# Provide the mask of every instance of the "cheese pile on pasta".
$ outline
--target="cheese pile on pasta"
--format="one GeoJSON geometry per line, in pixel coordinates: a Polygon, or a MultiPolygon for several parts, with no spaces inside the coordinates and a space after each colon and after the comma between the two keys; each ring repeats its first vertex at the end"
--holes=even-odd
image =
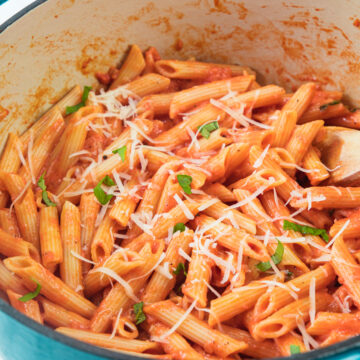
{"type": "Polygon", "coordinates": [[[357,239],[360,228],[360,188],[333,186],[331,172],[321,161],[321,142],[328,124],[351,127],[359,119],[359,110],[350,110],[341,102],[342,92],[323,90],[314,82],[303,83],[293,94],[276,85],[259,86],[253,70],[244,66],[161,59],[154,47],[144,53],[134,44],[121,67],[96,75],[100,83],[97,89],[74,87],[23,134],[10,133],[0,161],[0,286],[3,298],[25,315],[66,335],[100,347],[134,353],[156,359],[228,359],[276,357],[317,349],[360,334],[360,244],[357,239]]]}

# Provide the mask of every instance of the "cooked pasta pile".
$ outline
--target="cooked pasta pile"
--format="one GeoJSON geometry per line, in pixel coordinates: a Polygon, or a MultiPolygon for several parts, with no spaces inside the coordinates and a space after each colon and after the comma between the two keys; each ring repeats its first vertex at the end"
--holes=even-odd
{"type": "Polygon", "coordinates": [[[97,89],[74,87],[23,134],[10,133],[0,161],[0,285],[4,299],[23,314],[64,334],[97,346],[158,359],[228,359],[277,357],[317,349],[360,334],[360,244],[357,239],[360,228],[360,187],[337,187],[330,176],[333,170],[323,165],[321,142],[329,124],[356,128],[359,110],[350,110],[341,102],[342,92],[323,90],[314,82],[303,83],[293,94],[276,85],[259,86],[253,71],[248,67],[162,59],[153,47],[144,53],[134,44],[120,69],[113,68],[107,73],[96,74],[100,84],[97,89]]]}

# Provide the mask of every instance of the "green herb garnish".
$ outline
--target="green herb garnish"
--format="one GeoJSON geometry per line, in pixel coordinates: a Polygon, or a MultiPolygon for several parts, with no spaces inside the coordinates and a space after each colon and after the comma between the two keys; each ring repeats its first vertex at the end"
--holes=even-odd
{"type": "Polygon", "coordinates": [[[88,98],[89,93],[92,89],[92,87],[88,86],[84,86],[83,95],[82,93],[82,98],[81,102],[73,106],[67,106],[66,109],[66,116],[75,112],[86,105],[86,102],[88,98]]]}
{"type": "MultiPolygon", "coordinates": [[[[277,239],[278,242],[277,247],[274,254],[271,256],[271,260],[273,261],[275,265],[279,264],[282,260],[282,259],[284,252],[284,247],[280,240],[277,239]]],[[[266,261],[268,262],[261,262],[256,265],[257,268],[262,272],[269,270],[271,267],[270,261],[266,261]]]]}
{"type": "Polygon", "coordinates": [[[127,148],[125,144],[123,147],[122,145],[122,147],[112,151],[113,154],[118,154],[123,162],[125,161],[126,156],[126,152],[127,148]]]}
{"type": "Polygon", "coordinates": [[[220,128],[219,127],[218,121],[214,121],[207,124],[203,125],[198,128],[200,133],[203,137],[207,139],[210,137],[211,133],[212,132],[220,128]]]}
{"type": "Polygon", "coordinates": [[[100,203],[100,204],[105,205],[112,199],[114,195],[105,193],[106,192],[102,189],[101,185],[104,184],[107,186],[114,186],[115,184],[113,180],[107,175],[96,185],[96,186],[94,189],[94,193],[97,199],[100,203]]]}
{"type": "Polygon", "coordinates": [[[39,295],[41,289],[41,285],[38,283],[36,279],[32,278],[30,279],[37,284],[35,291],[31,292],[28,293],[18,299],[19,301],[26,302],[30,300],[31,300],[39,295]]]}
{"type": "Polygon", "coordinates": [[[146,320],[146,316],[144,312],[143,311],[143,307],[144,303],[142,302],[141,302],[134,304],[134,306],[133,307],[135,315],[135,320],[136,320],[135,324],[138,325],[145,321],[146,320]]]}
{"type": "Polygon", "coordinates": [[[40,188],[42,191],[42,199],[44,203],[48,206],[56,206],[56,204],[50,200],[48,196],[47,189],[44,178],[45,173],[40,176],[40,177],[37,184],[40,188]]]}
{"type": "Polygon", "coordinates": [[[177,175],[177,179],[179,184],[182,188],[186,194],[190,194],[192,193],[191,190],[192,177],[188,175],[183,175],[179,174],[181,175],[177,175]]]}
{"type": "Polygon", "coordinates": [[[177,231],[184,232],[186,228],[184,223],[178,223],[174,226],[173,233],[176,233],[177,231]]]}
{"type": "Polygon", "coordinates": [[[184,263],[179,263],[176,268],[173,272],[175,275],[179,275],[181,272],[181,270],[186,277],[187,275],[187,271],[186,271],[184,263]]]}
{"type": "Polygon", "coordinates": [[[296,345],[290,345],[290,351],[291,355],[295,354],[299,354],[301,352],[300,350],[300,346],[296,345]]]}
{"type": "Polygon", "coordinates": [[[334,101],[324,104],[320,106],[320,110],[322,111],[326,109],[330,106],[335,105],[340,103],[340,100],[334,100],[334,101]]]}
{"type": "Polygon", "coordinates": [[[329,242],[329,237],[325,229],[320,229],[304,225],[297,224],[289,221],[288,220],[284,220],[283,225],[283,229],[286,230],[293,230],[299,232],[304,235],[310,235],[321,236],[325,242],[329,242]]]}

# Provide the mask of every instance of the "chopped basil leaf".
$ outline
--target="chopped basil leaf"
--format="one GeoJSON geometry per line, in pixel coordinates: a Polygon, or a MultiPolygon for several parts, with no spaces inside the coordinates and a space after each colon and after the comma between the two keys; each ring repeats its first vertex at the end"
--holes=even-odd
{"type": "Polygon", "coordinates": [[[41,190],[45,190],[45,192],[47,188],[46,187],[44,178],[44,174],[42,174],[39,179],[37,185],[39,186],[41,190]]]}
{"type": "Polygon", "coordinates": [[[214,121],[207,124],[203,125],[199,127],[199,131],[204,138],[208,139],[210,136],[211,132],[215,131],[215,130],[219,129],[219,125],[217,121],[214,121]]]}
{"type": "Polygon", "coordinates": [[[301,352],[300,350],[300,346],[296,345],[290,345],[290,351],[291,355],[295,354],[299,354],[301,352]]]}
{"type": "Polygon", "coordinates": [[[329,242],[329,237],[325,229],[320,229],[304,225],[297,224],[289,221],[288,220],[284,220],[283,227],[284,230],[293,230],[299,232],[304,235],[312,235],[321,236],[325,242],[329,242]]]}
{"type": "Polygon", "coordinates": [[[100,204],[105,205],[112,199],[114,195],[105,193],[106,192],[102,189],[101,185],[104,184],[107,186],[114,186],[115,184],[113,180],[107,175],[96,185],[96,186],[94,189],[94,193],[97,199],[100,203],[100,204]]]}
{"type": "Polygon", "coordinates": [[[324,104],[320,106],[320,110],[322,111],[328,108],[328,106],[330,106],[335,105],[340,103],[340,100],[334,100],[334,101],[324,104]]]}
{"type": "Polygon", "coordinates": [[[173,232],[176,233],[178,231],[182,232],[185,231],[186,227],[185,229],[185,224],[183,223],[177,223],[174,227],[173,232]]]}
{"type": "Polygon", "coordinates": [[[185,276],[187,276],[187,271],[186,271],[184,263],[179,263],[177,267],[173,272],[175,275],[179,275],[181,271],[182,271],[185,276]]]}
{"type": "Polygon", "coordinates": [[[144,303],[142,302],[141,302],[134,304],[134,306],[133,307],[135,315],[135,320],[136,320],[135,324],[138,325],[145,321],[146,320],[146,316],[144,312],[143,311],[143,307],[144,303]]]}
{"type": "Polygon", "coordinates": [[[42,191],[42,199],[44,203],[48,206],[56,206],[56,204],[49,199],[47,191],[47,187],[46,187],[44,178],[44,174],[42,174],[39,179],[37,185],[38,183],[38,185],[42,191]]]}
{"type": "Polygon", "coordinates": [[[66,109],[66,115],[68,115],[74,113],[80,109],[80,108],[84,106],[84,105],[82,102],[73,106],[67,106],[66,109]]]}
{"type": "MultiPolygon", "coordinates": [[[[277,239],[278,242],[277,247],[274,254],[271,256],[271,260],[273,261],[275,265],[279,264],[282,260],[282,259],[284,252],[284,247],[280,240],[277,239]]],[[[263,272],[268,270],[271,269],[271,265],[269,261],[265,262],[261,262],[256,265],[256,266],[259,270],[263,272]]]]}
{"type": "Polygon", "coordinates": [[[177,175],[177,178],[178,182],[186,194],[190,194],[192,193],[191,190],[192,177],[188,175],[183,175],[179,174],[181,175],[177,175]]]}
{"type": "Polygon", "coordinates": [[[107,174],[102,180],[103,183],[107,186],[114,186],[115,184],[115,183],[107,174]]]}
{"type": "Polygon", "coordinates": [[[31,292],[30,292],[26,294],[17,300],[24,302],[28,302],[27,301],[31,300],[39,295],[41,289],[41,285],[33,278],[30,279],[37,284],[35,291],[31,292]]]}
{"type": "Polygon", "coordinates": [[[84,86],[83,94],[82,97],[82,101],[84,104],[84,106],[86,101],[87,101],[89,93],[92,89],[92,87],[90,86],[84,86]]]}
{"type": "Polygon", "coordinates": [[[82,96],[82,101],[79,103],[73,106],[67,106],[66,109],[66,116],[75,112],[86,105],[86,101],[87,101],[89,93],[92,89],[92,87],[88,86],[84,86],[84,88],[82,96]]]}
{"type": "Polygon", "coordinates": [[[353,113],[357,111],[358,110],[360,109],[358,108],[353,108],[349,110],[352,114],[353,113]]]}
{"type": "Polygon", "coordinates": [[[126,152],[127,148],[125,144],[123,147],[117,149],[112,151],[112,153],[116,154],[117,153],[120,157],[123,162],[125,161],[126,156],[126,152]]]}

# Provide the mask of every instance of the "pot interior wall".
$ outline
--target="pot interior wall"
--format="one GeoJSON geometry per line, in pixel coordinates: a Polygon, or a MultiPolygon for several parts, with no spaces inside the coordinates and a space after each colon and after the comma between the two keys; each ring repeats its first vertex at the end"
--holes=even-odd
{"type": "Polygon", "coordinates": [[[360,104],[360,67],[358,60],[360,44],[357,40],[360,34],[356,19],[360,11],[360,2],[356,0],[343,0],[340,5],[338,0],[295,0],[291,1],[273,0],[232,0],[158,0],[154,1],[142,0],[48,0],[35,8],[6,29],[0,36],[0,104],[11,112],[0,124],[0,149],[6,138],[8,132],[16,130],[22,132],[53,102],[75,84],[95,84],[94,72],[107,70],[109,66],[119,63],[129,44],[136,43],[144,49],[151,45],[157,47],[162,56],[184,59],[194,57],[200,60],[246,64],[258,71],[260,82],[281,84],[291,91],[293,86],[305,81],[314,80],[327,84],[328,88],[342,89],[353,105],[360,104]],[[176,50],[175,44],[180,38],[185,46],[180,50],[176,50]]]}

